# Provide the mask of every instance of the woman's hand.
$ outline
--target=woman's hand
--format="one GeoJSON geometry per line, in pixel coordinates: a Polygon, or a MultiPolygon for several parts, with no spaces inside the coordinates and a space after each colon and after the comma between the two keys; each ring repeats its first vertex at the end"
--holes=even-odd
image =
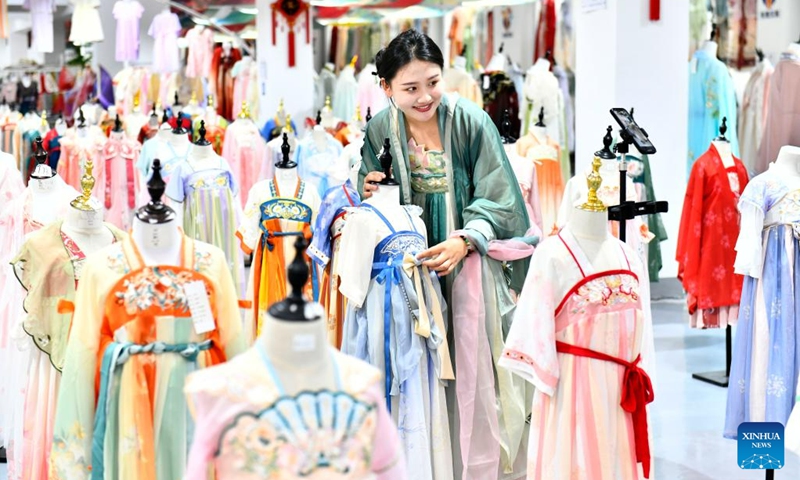
{"type": "Polygon", "coordinates": [[[362,199],[366,199],[372,196],[374,191],[378,190],[378,185],[372,182],[379,182],[385,178],[385,173],[378,171],[374,171],[367,174],[364,180],[362,196],[362,199]]]}
{"type": "Polygon", "coordinates": [[[451,238],[440,243],[418,254],[416,259],[421,260],[426,258],[430,259],[423,262],[423,265],[437,272],[439,276],[445,276],[452,272],[458,263],[467,255],[468,251],[467,245],[462,238],[451,238]]]}

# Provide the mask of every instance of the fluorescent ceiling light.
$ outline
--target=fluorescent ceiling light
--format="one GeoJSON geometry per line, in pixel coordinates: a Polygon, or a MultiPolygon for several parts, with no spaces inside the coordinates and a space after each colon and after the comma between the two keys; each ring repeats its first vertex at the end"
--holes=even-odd
{"type": "Polygon", "coordinates": [[[343,16],[333,19],[316,19],[316,21],[324,26],[333,25],[345,25],[349,26],[366,25],[370,25],[375,23],[375,19],[361,17],[355,16],[343,16]]]}
{"type": "Polygon", "coordinates": [[[421,19],[439,17],[446,13],[441,9],[416,5],[400,9],[379,9],[373,10],[377,13],[380,13],[385,19],[421,19]]]}
{"type": "Polygon", "coordinates": [[[257,15],[258,11],[258,9],[254,7],[238,7],[237,10],[242,13],[250,15],[257,15]]]}
{"type": "Polygon", "coordinates": [[[208,20],[202,18],[196,17],[192,17],[192,21],[197,25],[208,26],[211,24],[208,20]]]}

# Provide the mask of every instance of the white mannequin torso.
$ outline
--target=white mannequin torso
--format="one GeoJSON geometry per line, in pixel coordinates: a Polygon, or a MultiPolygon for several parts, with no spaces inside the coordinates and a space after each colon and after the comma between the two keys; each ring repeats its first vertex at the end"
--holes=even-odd
{"type": "Polygon", "coordinates": [[[536,138],[540,145],[547,145],[547,131],[546,127],[542,127],[534,125],[531,125],[529,129],[529,133],[536,138]]]}
{"type": "Polygon", "coordinates": [[[283,168],[275,167],[275,179],[279,192],[282,197],[289,198],[293,197],[297,188],[298,177],[297,168],[283,168]]]}
{"type": "Polygon", "coordinates": [[[217,155],[213,149],[213,145],[197,145],[193,144],[190,149],[189,153],[187,157],[187,161],[193,170],[196,171],[219,168],[221,163],[221,157],[217,155]]]}
{"type": "Polygon", "coordinates": [[[327,133],[324,128],[320,125],[315,125],[312,131],[312,137],[316,147],[320,151],[324,151],[327,147],[327,133]]]}
{"type": "Polygon", "coordinates": [[[182,235],[175,220],[162,224],[148,224],[134,217],[132,224],[131,236],[145,264],[149,266],[160,265],[171,265],[176,266],[181,264],[182,235]]]}
{"type": "Polygon", "coordinates": [[[175,134],[170,132],[169,142],[175,150],[177,152],[186,152],[190,144],[190,142],[187,134],[175,134]]]}
{"type": "Polygon", "coordinates": [[[718,44],[714,41],[709,40],[704,43],[702,49],[706,53],[713,58],[716,58],[718,50],[718,44]]]}
{"type": "MultiPolygon", "coordinates": [[[[287,395],[294,395],[304,390],[315,391],[326,389],[333,391],[336,389],[335,368],[328,345],[326,323],[322,317],[312,321],[289,321],[277,319],[267,314],[263,316],[262,333],[258,339],[260,345],[275,368],[275,372],[285,389],[287,395]]],[[[321,306],[317,304],[306,304],[306,308],[318,310],[318,314],[323,315],[321,306]]]]}
{"type": "Polygon", "coordinates": [[[792,146],[782,146],[779,152],[777,159],[774,163],[775,167],[779,168],[784,175],[797,177],[800,176],[800,147],[792,146]]]}
{"type": "Polygon", "coordinates": [[[171,127],[166,122],[160,126],[158,131],[157,136],[161,141],[168,142],[170,141],[172,136],[171,127]]]}
{"type": "Polygon", "coordinates": [[[400,199],[400,191],[399,186],[379,185],[377,190],[373,191],[372,196],[364,200],[363,203],[370,204],[383,212],[384,209],[391,209],[401,206],[400,199]]]}
{"type": "Polygon", "coordinates": [[[619,268],[617,251],[619,242],[609,233],[607,211],[599,212],[586,211],[576,206],[566,225],[596,271],[609,270],[619,268]]]}
{"type": "Polygon", "coordinates": [[[798,56],[800,56],[800,43],[793,43],[788,46],[787,51],[792,54],[798,56]]]}
{"type": "Polygon", "coordinates": [[[106,228],[103,222],[103,213],[102,206],[96,199],[91,199],[90,204],[94,210],[86,211],[71,207],[67,210],[61,230],[74,241],[83,253],[88,255],[97,251],[114,242],[114,237],[110,230],[106,228]]]}
{"type": "Polygon", "coordinates": [[[43,225],[47,225],[58,219],[57,218],[58,209],[52,207],[59,201],[58,188],[58,181],[56,176],[51,178],[41,179],[30,178],[28,185],[31,190],[32,197],[31,214],[34,220],[43,225]]]}
{"type": "Polygon", "coordinates": [[[735,163],[732,154],[731,150],[731,146],[729,142],[715,140],[712,142],[720,156],[724,167],[729,168],[735,166],[735,163]]]}

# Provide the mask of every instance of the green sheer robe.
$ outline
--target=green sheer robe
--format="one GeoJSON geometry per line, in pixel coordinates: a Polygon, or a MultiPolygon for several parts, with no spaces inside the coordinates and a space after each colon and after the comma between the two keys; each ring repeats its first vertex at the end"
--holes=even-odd
{"type": "MultiPolygon", "coordinates": [[[[523,236],[530,224],[517,181],[505,152],[498,132],[490,117],[475,104],[453,95],[444,95],[437,110],[440,138],[447,157],[447,184],[452,187],[445,193],[416,192],[412,190],[405,119],[403,113],[392,105],[380,112],[367,124],[366,137],[362,152],[363,160],[359,174],[358,192],[363,192],[364,177],[371,171],[381,171],[379,157],[385,137],[391,140],[393,162],[393,175],[400,185],[401,202],[405,204],[415,203],[422,208],[430,247],[447,239],[452,230],[466,229],[478,252],[485,254],[489,241],[523,236]]],[[[517,293],[521,290],[527,270],[527,260],[512,263],[510,274],[510,285],[517,293]]]]}

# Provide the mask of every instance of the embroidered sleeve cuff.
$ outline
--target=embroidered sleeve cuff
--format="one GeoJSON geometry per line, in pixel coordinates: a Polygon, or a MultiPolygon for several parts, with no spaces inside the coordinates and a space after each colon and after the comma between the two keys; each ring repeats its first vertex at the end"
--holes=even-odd
{"type": "Polygon", "coordinates": [[[307,252],[310,257],[318,264],[322,267],[324,267],[328,264],[330,260],[329,256],[324,253],[317,247],[313,243],[307,247],[307,252]]]}

